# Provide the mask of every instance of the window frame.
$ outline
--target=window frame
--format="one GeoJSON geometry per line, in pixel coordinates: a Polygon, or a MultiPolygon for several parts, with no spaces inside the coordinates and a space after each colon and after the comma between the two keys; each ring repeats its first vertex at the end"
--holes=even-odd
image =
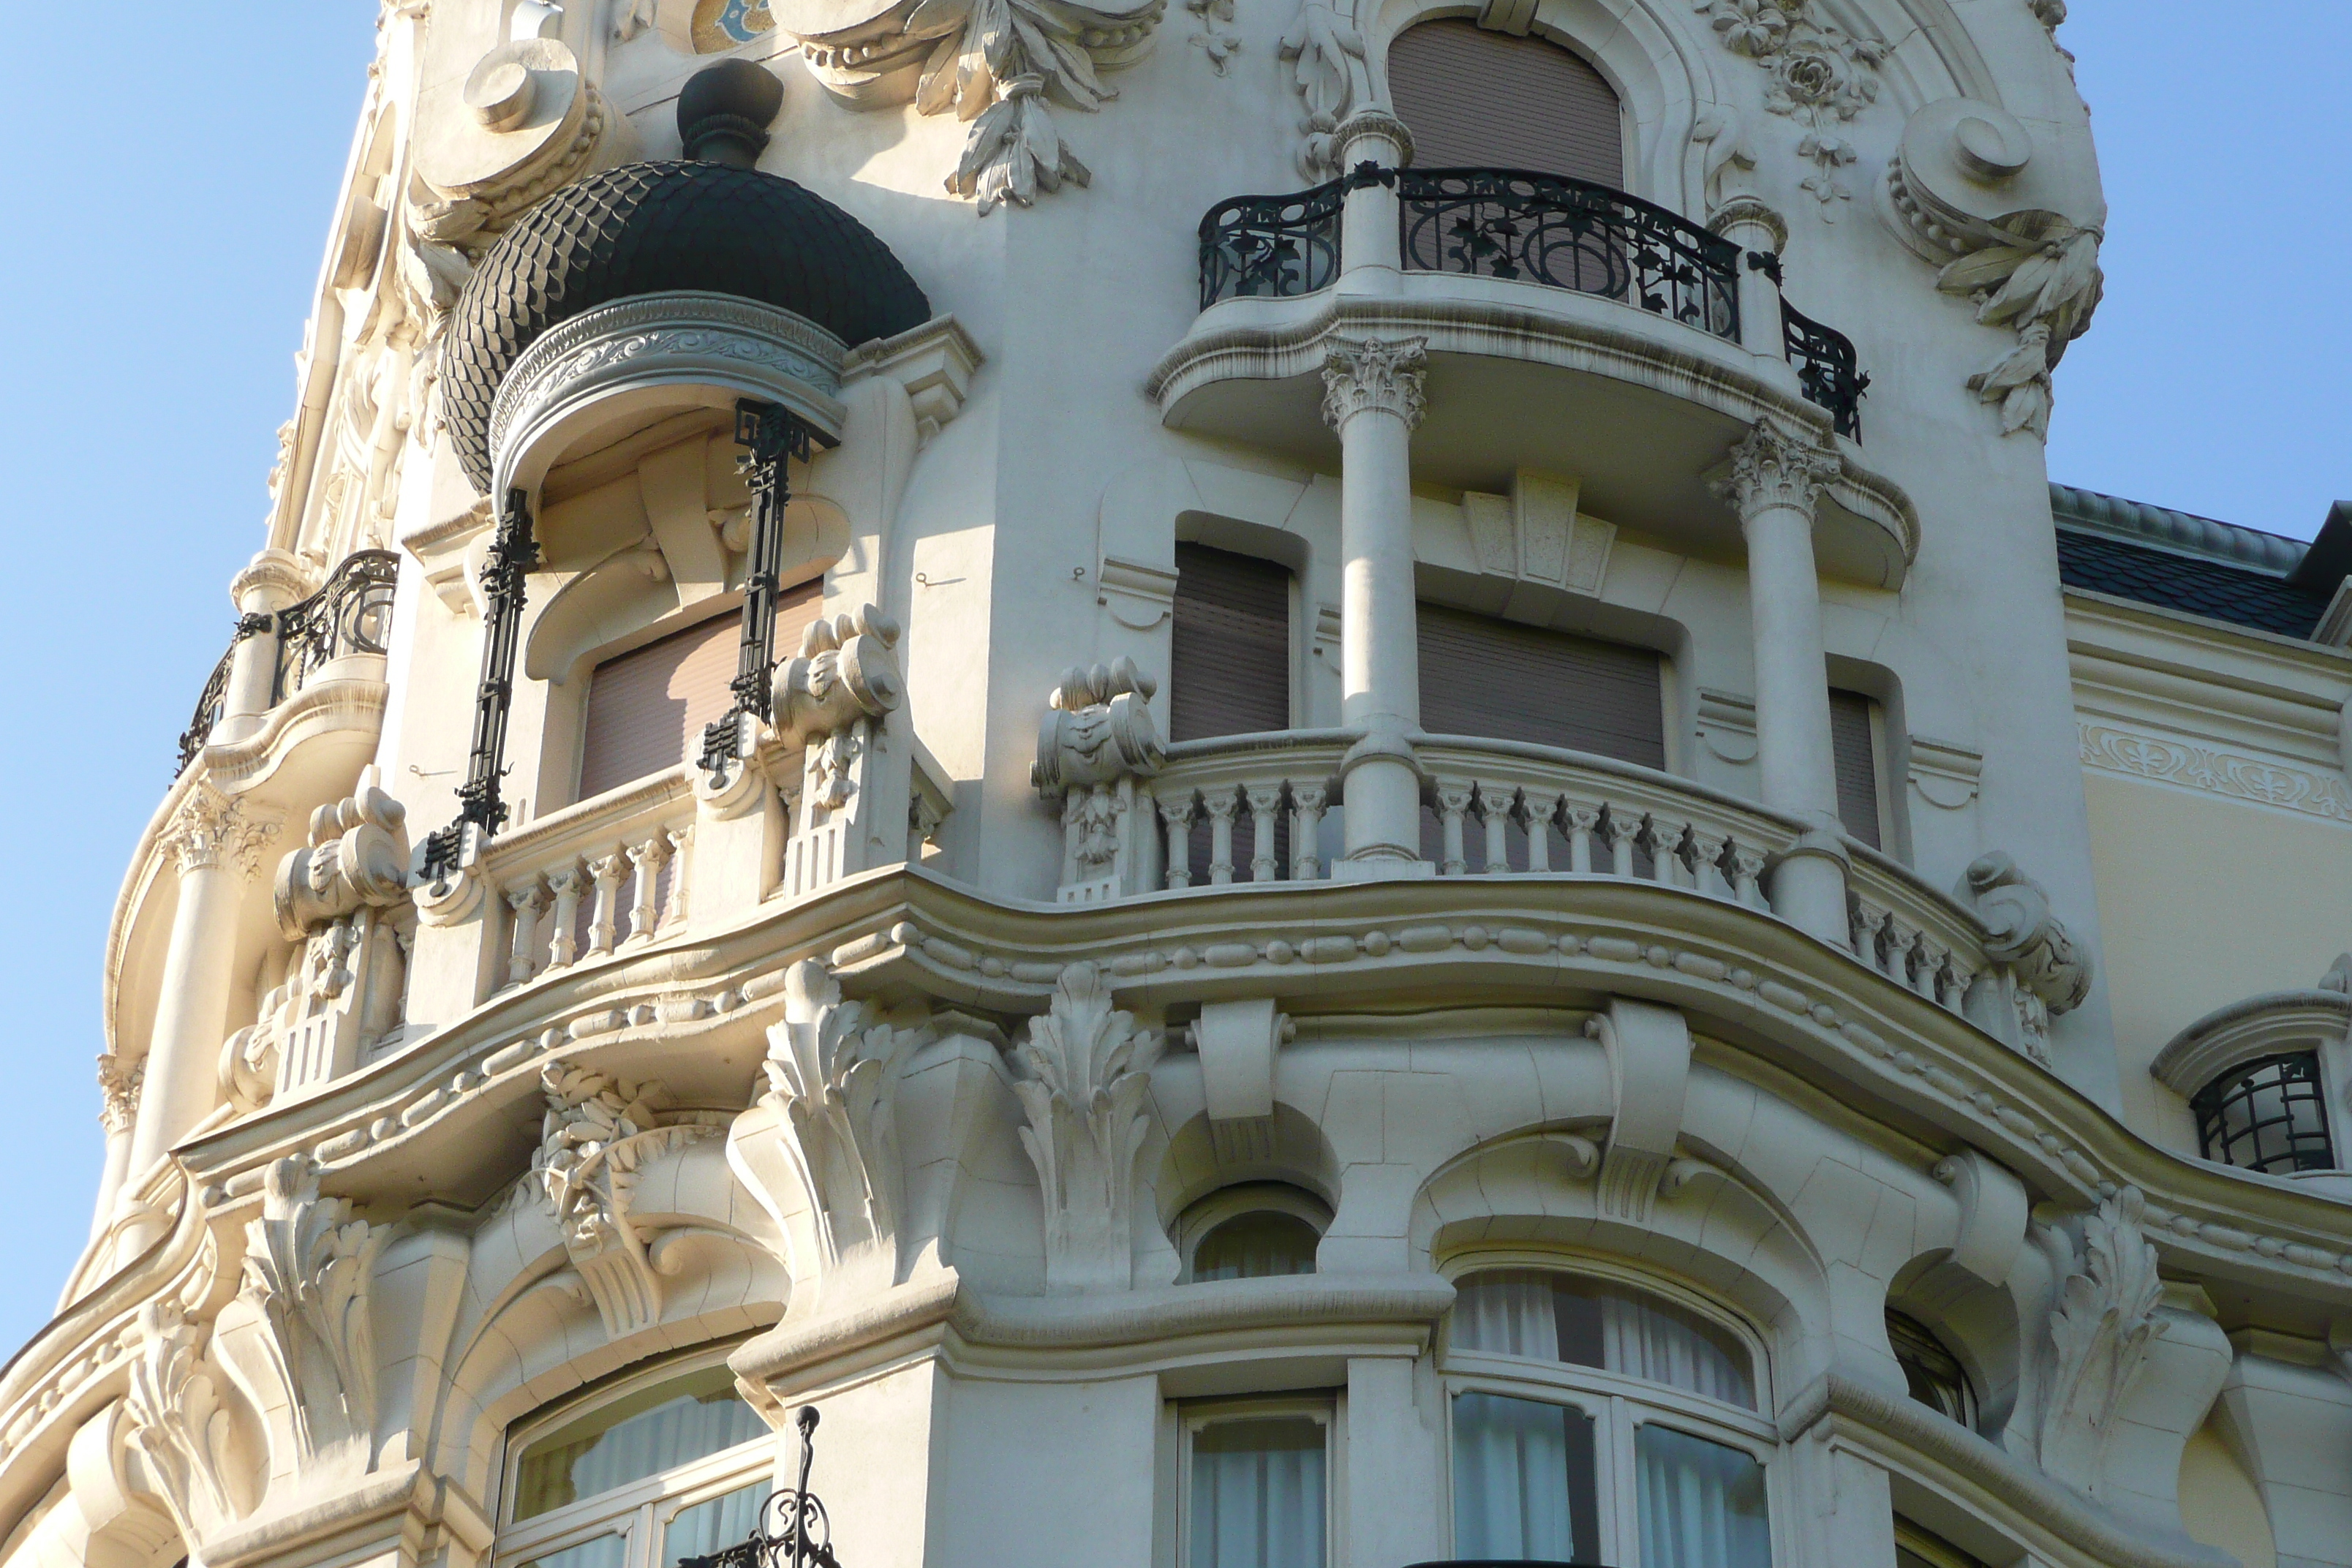
{"type": "Polygon", "coordinates": [[[626,1398],[725,1364],[732,1342],[642,1370],[541,1410],[509,1426],[506,1437],[490,1568],[512,1568],[609,1534],[623,1536],[623,1568],[666,1568],[650,1554],[677,1513],[751,1485],[773,1484],[777,1434],[771,1428],[743,1442],[519,1521],[511,1518],[524,1456],[534,1443],[584,1415],[626,1398]]]}
{"type": "Polygon", "coordinates": [[[1225,1222],[1256,1213],[1277,1213],[1299,1219],[1310,1226],[1319,1238],[1328,1233],[1333,1215],[1332,1206],[1309,1190],[1292,1183],[1267,1180],[1238,1183],[1211,1192],[1187,1207],[1178,1219],[1174,1239],[1181,1264],[1181,1283],[1193,1283],[1194,1258],[1200,1244],[1225,1222]]]}
{"type": "Polygon", "coordinates": [[[1181,1401],[1172,1403],[1177,1438],[1175,1478],[1175,1562],[1178,1568],[1189,1568],[1192,1560],[1193,1447],[1197,1433],[1209,1426],[1265,1419],[1307,1418],[1324,1428],[1324,1568],[1333,1568],[1348,1560],[1343,1542],[1346,1411],[1345,1392],[1332,1391],[1181,1401]]]}
{"type": "Polygon", "coordinates": [[[1483,1250],[1445,1260],[1440,1270],[1451,1283],[1483,1273],[1511,1268],[1570,1275],[1653,1295],[1732,1333],[1748,1354],[1759,1407],[1753,1410],[1609,1370],[1456,1347],[1451,1310],[1441,1326],[1434,1348],[1439,1385],[1445,1399],[1444,1507],[1448,1551],[1457,1542],[1454,1400],[1462,1393],[1481,1393],[1570,1406],[1592,1417],[1602,1561],[1640,1562],[1638,1431],[1651,1424],[1746,1453],[1762,1468],[1774,1563],[1791,1563],[1783,1535],[1793,1502],[1785,1496],[1778,1425],[1764,1413],[1773,1409],[1769,1359],[1761,1340],[1743,1321],[1708,1299],[1673,1281],[1591,1259],[1552,1253],[1483,1250]]]}

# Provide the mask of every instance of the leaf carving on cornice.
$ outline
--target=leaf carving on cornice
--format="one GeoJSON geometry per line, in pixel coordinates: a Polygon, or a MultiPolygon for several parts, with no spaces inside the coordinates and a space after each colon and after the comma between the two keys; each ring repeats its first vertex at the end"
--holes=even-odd
{"type": "Polygon", "coordinates": [[[1164,1049],[1165,1038],[1158,1030],[1138,1028],[1129,1014],[1115,1009],[1107,975],[1097,965],[1081,961],[1062,970],[1046,1016],[1034,1019],[1013,1055],[1024,1074],[1013,1084],[1029,1125],[1020,1130],[1021,1141],[1039,1175],[1045,1221],[1047,1289],[1054,1294],[1124,1289],[1130,1288],[1134,1162],[1145,1131],[1141,1110],[1151,1067],[1164,1049]]]}
{"type": "Polygon", "coordinates": [[[2145,1199],[2138,1188],[2126,1185],[2084,1219],[2083,1267],[2063,1282],[2050,1321],[2051,1346],[2040,1439],[2041,1467],[2054,1478],[2095,1495],[2119,1410],[2144,1369],[2149,1343],[2159,1327],[2155,1314],[2163,1296],[2156,1250],[2144,1235],[2145,1199]]]}

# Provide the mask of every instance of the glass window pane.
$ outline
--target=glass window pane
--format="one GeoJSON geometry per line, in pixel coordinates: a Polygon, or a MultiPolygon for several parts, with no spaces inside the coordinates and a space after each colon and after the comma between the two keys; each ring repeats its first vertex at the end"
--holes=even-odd
{"type": "Polygon", "coordinates": [[[733,1376],[722,1364],[602,1406],[530,1445],[520,1461],[513,1520],[526,1520],[766,1434],[764,1422],[735,1394],[733,1376]]]}
{"type": "Polygon", "coordinates": [[[1193,1436],[1189,1527],[1191,1568],[1323,1568],[1325,1531],[1325,1433],[1320,1423],[1303,1417],[1271,1417],[1222,1422],[1202,1429],[1193,1436]]]}
{"type": "Polygon", "coordinates": [[[1642,1563],[1644,1568],[1770,1568],[1769,1531],[1762,1467],[1748,1453],[1653,1424],[1644,1424],[1636,1434],[1642,1563]]]}
{"type": "Polygon", "coordinates": [[[667,1529],[658,1563],[671,1565],[685,1558],[708,1556],[748,1540],[758,1523],[761,1504],[770,1488],[764,1479],[682,1510],[672,1518],[667,1529]]]}
{"type": "Polygon", "coordinates": [[[501,1568],[624,1568],[626,1553],[625,1535],[619,1533],[609,1533],[517,1563],[505,1565],[501,1568]]]}
{"type": "Polygon", "coordinates": [[[1454,1527],[1456,1557],[1467,1561],[1528,1561],[1588,1564],[1600,1563],[1597,1496],[1592,1417],[1572,1407],[1486,1394],[1462,1394],[1454,1400],[1454,1527]]]}
{"type": "Polygon", "coordinates": [[[1197,1281],[1314,1273],[1319,1236],[1313,1226],[1301,1217],[1277,1212],[1262,1211],[1238,1215],[1214,1226],[1195,1247],[1192,1277],[1197,1281]]]}
{"type": "Polygon", "coordinates": [[[1608,1370],[1659,1383],[1749,1409],[1756,1408],[1749,1353],[1731,1332],[1669,1301],[1637,1289],[1545,1270],[1494,1270],[1460,1279],[1454,1318],[1454,1343],[1460,1348],[1608,1370]]]}

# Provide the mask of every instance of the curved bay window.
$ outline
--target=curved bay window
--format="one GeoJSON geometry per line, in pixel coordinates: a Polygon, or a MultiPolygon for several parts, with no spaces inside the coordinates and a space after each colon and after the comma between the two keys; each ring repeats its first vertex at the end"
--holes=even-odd
{"type": "Polygon", "coordinates": [[[709,1554],[749,1537],[770,1484],[774,1448],[766,1425],[736,1394],[732,1375],[723,1364],[643,1380],[572,1406],[526,1436],[514,1459],[497,1551],[498,1568],[666,1568],[682,1557],[709,1554]]]}
{"type": "Polygon", "coordinates": [[[1458,1279],[1445,1364],[1452,1399],[1454,1552],[1462,1561],[1670,1564],[1677,1568],[1769,1568],[1771,1551],[1765,1462],[1775,1443],[1774,1428],[1759,1414],[1755,1355],[1742,1336],[1690,1307],[1631,1286],[1546,1269],[1514,1268],[1477,1271],[1458,1279]]]}
{"type": "Polygon", "coordinates": [[[1973,1430],[1979,1418],[1976,1393],[1964,1367],[1934,1332],[1924,1324],[1899,1310],[1889,1309],[1885,1317],[1891,1347],[1905,1374],[1910,1398],[1973,1430]]]}
{"type": "Polygon", "coordinates": [[[2318,1061],[2314,1052],[2272,1056],[2238,1067],[2216,1079],[2192,1098],[2203,1157],[2242,1168],[2276,1174],[2336,1169],[2318,1061]]]}

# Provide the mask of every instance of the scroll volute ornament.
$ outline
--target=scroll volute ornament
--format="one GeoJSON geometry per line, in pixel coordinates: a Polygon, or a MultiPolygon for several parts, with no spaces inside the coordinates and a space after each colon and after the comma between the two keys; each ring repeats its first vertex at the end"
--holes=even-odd
{"type": "Polygon", "coordinates": [[[1066,181],[1085,186],[1091,174],[1062,142],[1052,105],[1092,113],[1117,95],[1101,74],[1135,63],[1146,54],[1167,0],[772,0],[770,10],[781,29],[800,40],[806,67],[826,89],[856,108],[876,108],[912,101],[922,115],[949,114],[971,125],[963,155],[945,184],[954,194],[974,197],[982,215],[1003,200],[1027,205],[1066,181]]]}
{"type": "Polygon", "coordinates": [[[2020,869],[2009,855],[1995,852],[1975,861],[1966,872],[1962,888],[1987,928],[1986,952],[1990,959],[2011,966],[2021,987],[2042,1001],[2052,1015],[2062,1015],[2080,1005],[2089,994],[2093,964],[2053,911],[2047,890],[2020,869]]]}
{"type": "Polygon", "coordinates": [[[805,631],[800,654],[785,665],[777,682],[773,718],[778,731],[790,742],[803,742],[847,730],[860,720],[879,720],[897,709],[904,699],[905,685],[895,651],[901,634],[898,624],[871,605],[855,614],[814,621],[805,631]]]}
{"type": "Polygon", "coordinates": [[[1051,797],[1068,786],[1111,783],[1122,777],[1156,776],[1166,760],[1148,704],[1158,683],[1124,656],[1110,664],[1068,669],[1049,697],[1031,781],[1042,795],[1051,797]]]}
{"type": "Polygon", "coordinates": [[[279,863],[274,889],[275,907],[281,931],[290,941],[300,941],[324,925],[349,917],[363,906],[390,907],[405,900],[410,851],[404,827],[405,806],[378,788],[363,783],[352,797],[320,807],[311,816],[308,846],[290,852],[279,863]]]}

